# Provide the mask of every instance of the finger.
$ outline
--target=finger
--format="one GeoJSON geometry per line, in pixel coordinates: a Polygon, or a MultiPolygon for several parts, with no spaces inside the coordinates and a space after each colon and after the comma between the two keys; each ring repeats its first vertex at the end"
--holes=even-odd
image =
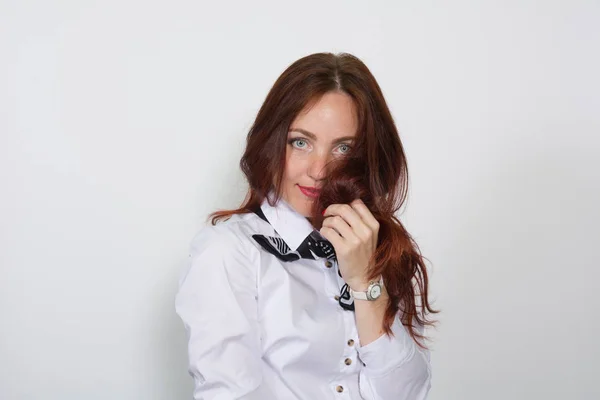
{"type": "Polygon", "coordinates": [[[337,251],[342,248],[343,244],[343,239],[338,233],[335,229],[326,226],[322,226],[320,230],[319,229],[320,234],[324,237],[330,242],[331,242],[334,248],[337,251]]]}
{"type": "Polygon", "coordinates": [[[375,217],[373,216],[371,212],[361,199],[355,199],[351,204],[351,206],[355,211],[360,216],[362,220],[374,233],[378,232],[379,228],[379,223],[375,217]]]}
{"type": "Polygon", "coordinates": [[[327,214],[341,215],[347,223],[351,226],[354,231],[355,236],[366,242],[372,240],[374,236],[374,233],[371,227],[365,223],[359,213],[351,205],[345,204],[334,204],[327,209],[327,214]]]}
{"type": "Polygon", "coordinates": [[[354,232],[352,227],[349,226],[346,222],[341,216],[335,215],[336,216],[331,216],[327,218],[323,221],[323,225],[334,229],[338,232],[341,237],[350,242],[354,242],[357,238],[354,232]]]}
{"type": "Polygon", "coordinates": [[[331,204],[326,210],[324,216],[326,217],[335,215],[339,215],[345,220],[347,224],[353,228],[361,226],[362,220],[360,215],[348,204],[331,204]]]}

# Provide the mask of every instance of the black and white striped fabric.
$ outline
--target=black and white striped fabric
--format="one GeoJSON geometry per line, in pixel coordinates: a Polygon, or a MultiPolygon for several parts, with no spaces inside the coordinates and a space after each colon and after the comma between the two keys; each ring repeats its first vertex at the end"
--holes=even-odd
{"type": "Polygon", "coordinates": [[[259,243],[264,249],[278,258],[283,261],[294,261],[299,259],[302,257],[298,251],[292,251],[286,243],[279,237],[268,236],[257,234],[252,235],[253,239],[259,243]]]}
{"type": "MultiPolygon", "coordinates": [[[[292,250],[282,238],[278,236],[267,236],[259,234],[252,235],[252,238],[265,250],[279,259],[286,262],[298,260],[299,258],[312,259],[325,258],[337,265],[337,260],[334,248],[331,243],[320,235],[319,231],[313,230],[304,240],[296,250],[292,250]]],[[[348,285],[344,284],[340,291],[339,302],[340,306],[346,310],[354,311],[354,301],[350,294],[348,285]]],[[[252,210],[262,219],[270,223],[260,208],[252,210]]],[[[338,274],[341,278],[341,274],[338,267],[338,274]]]]}

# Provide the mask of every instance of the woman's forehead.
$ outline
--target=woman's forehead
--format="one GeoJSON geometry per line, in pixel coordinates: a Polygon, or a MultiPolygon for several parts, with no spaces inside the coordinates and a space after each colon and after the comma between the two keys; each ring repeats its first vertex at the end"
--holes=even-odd
{"type": "Polygon", "coordinates": [[[343,137],[352,137],[356,135],[357,125],[357,121],[354,102],[348,95],[341,93],[328,93],[306,111],[299,114],[290,126],[290,131],[296,131],[316,140],[334,140],[343,137]]]}

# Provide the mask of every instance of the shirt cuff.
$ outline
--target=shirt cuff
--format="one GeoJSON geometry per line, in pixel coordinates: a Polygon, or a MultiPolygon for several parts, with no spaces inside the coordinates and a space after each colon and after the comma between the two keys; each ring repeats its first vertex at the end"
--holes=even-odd
{"type": "Polygon", "coordinates": [[[397,316],[391,327],[393,334],[392,338],[387,336],[389,335],[384,334],[372,342],[357,349],[360,358],[369,374],[373,376],[383,375],[397,368],[411,359],[416,351],[416,344],[397,316]]]}

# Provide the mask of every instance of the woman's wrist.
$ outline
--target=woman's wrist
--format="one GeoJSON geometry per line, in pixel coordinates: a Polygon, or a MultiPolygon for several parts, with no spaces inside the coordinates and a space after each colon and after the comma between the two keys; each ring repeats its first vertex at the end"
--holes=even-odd
{"type": "Polygon", "coordinates": [[[363,292],[367,290],[370,285],[372,281],[378,281],[378,279],[375,279],[371,280],[364,278],[360,278],[362,279],[354,279],[346,281],[346,282],[351,289],[356,292],[363,292]]]}

